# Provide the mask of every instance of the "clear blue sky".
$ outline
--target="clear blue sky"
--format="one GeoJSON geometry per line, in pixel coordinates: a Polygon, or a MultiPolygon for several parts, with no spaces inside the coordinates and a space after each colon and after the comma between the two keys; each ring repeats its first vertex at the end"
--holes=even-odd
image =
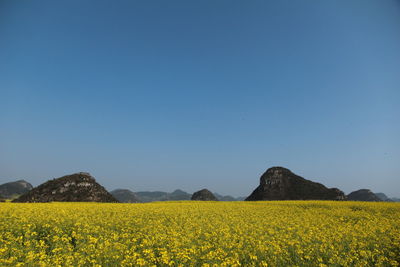
{"type": "Polygon", "coordinates": [[[52,178],[79,171],[88,171],[108,189],[157,190],[171,191],[178,188],[191,192],[204,188],[224,194],[247,196],[258,185],[259,177],[267,168],[277,165],[284,166],[304,177],[348,192],[365,187],[392,196],[400,196],[400,1],[361,0],[349,1],[213,1],[12,1],[0,0],[0,183],[18,179],[25,179],[36,185],[52,178]]]}

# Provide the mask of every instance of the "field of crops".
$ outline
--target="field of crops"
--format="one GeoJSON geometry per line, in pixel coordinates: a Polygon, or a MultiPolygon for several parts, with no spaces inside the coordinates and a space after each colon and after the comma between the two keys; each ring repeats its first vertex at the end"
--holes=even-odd
{"type": "Polygon", "coordinates": [[[165,202],[141,204],[52,203],[42,204],[26,204],[0,203],[0,266],[153,266],[233,266],[237,265],[254,266],[399,266],[400,258],[400,205],[395,203],[371,203],[304,201],[260,202],[165,202]]]}

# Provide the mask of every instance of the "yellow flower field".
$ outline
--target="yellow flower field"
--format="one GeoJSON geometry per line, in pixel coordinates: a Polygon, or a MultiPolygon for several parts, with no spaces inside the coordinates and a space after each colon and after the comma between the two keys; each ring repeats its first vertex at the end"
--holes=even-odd
{"type": "Polygon", "coordinates": [[[141,204],[58,203],[30,204],[0,203],[0,266],[237,266],[241,265],[248,266],[400,266],[400,203],[369,203],[314,201],[233,202],[184,202],[164,202],[141,204]]]}

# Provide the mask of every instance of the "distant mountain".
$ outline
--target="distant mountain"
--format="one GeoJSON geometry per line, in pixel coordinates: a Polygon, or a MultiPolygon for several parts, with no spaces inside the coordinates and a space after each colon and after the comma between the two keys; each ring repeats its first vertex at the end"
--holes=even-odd
{"type": "Polygon", "coordinates": [[[214,192],[215,193],[213,193],[216,198],[220,201],[235,201],[237,200],[233,197],[228,195],[224,196],[223,196],[219,194],[214,192]]]}
{"type": "Polygon", "coordinates": [[[392,199],[391,197],[392,201],[396,202],[400,202],[400,198],[398,198],[392,197],[392,199]]]}
{"type": "Polygon", "coordinates": [[[375,193],[375,195],[383,201],[389,202],[393,202],[393,200],[385,195],[384,193],[375,193]]]}
{"type": "MultiPolygon", "coordinates": [[[[144,202],[165,201],[174,201],[191,200],[192,194],[191,194],[179,189],[178,189],[170,193],[162,191],[146,191],[136,192],[134,193],[140,202],[144,202]]],[[[223,196],[217,193],[213,193],[213,195],[218,199],[216,200],[227,201],[239,201],[244,200],[244,197],[235,198],[231,196],[223,196]]]]}
{"type": "Polygon", "coordinates": [[[24,180],[17,180],[19,181],[5,183],[1,185],[0,186],[0,195],[7,199],[11,199],[23,194],[31,190],[33,187],[32,185],[24,180]]]}
{"type": "Polygon", "coordinates": [[[191,196],[192,195],[188,193],[179,189],[178,189],[173,192],[169,194],[169,199],[172,200],[190,200],[191,196]]]}
{"type": "Polygon", "coordinates": [[[167,192],[157,191],[142,191],[138,192],[135,192],[135,194],[141,202],[148,202],[159,201],[163,201],[167,200],[167,196],[168,194],[167,192]]]}
{"type": "Polygon", "coordinates": [[[141,203],[142,202],[146,202],[163,201],[173,201],[186,200],[190,200],[191,196],[192,195],[188,193],[179,189],[177,189],[171,193],[160,191],[147,191],[135,192],[135,194],[141,203]]]}
{"type": "Polygon", "coordinates": [[[288,169],[281,167],[271,167],[260,178],[260,184],[246,200],[250,201],[265,200],[345,200],[346,198],[343,192],[336,188],[330,189],[321,184],[307,180],[293,173],[288,169]]]}
{"type": "Polygon", "coordinates": [[[56,179],[50,180],[34,188],[13,201],[14,202],[118,202],[106,189],[96,182],[96,180],[88,173],[79,172],[71,175],[67,175],[56,179]]]}
{"type": "Polygon", "coordinates": [[[110,192],[119,202],[126,203],[135,203],[140,202],[139,198],[137,197],[135,193],[130,190],[126,189],[117,189],[110,192]]]}
{"type": "Polygon", "coordinates": [[[202,189],[202,190],[196,192],[192,195],[191,200],[210,201],[216,201],[218,200],[210,191],[206,189],[202,189]]]}
{"type": "Polygon", "coordinates": [[[367,189],[362,189],[352,192],[348,195],[347,196],[348,200],[355,201],[382,201],[378,196],[374,194],[371,190],[367,189]]]}

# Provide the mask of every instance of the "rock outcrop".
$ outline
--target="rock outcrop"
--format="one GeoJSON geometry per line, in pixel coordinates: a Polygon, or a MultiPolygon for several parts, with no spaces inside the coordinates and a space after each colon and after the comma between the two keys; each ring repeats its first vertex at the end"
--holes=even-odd
{"type": "Polygon", "coordinates": [[[0,195],[7,199],[11,199],[19,196],[31,190],[33,187],[32,185],[24,180],[19,180],[14,182],[10,182],[0,185],[0,195]]]}
{"type": "Polygon", "coordinates": [[[379,197],[374,194],[371,190],[367,189],[362,189],[352,192],[347,196],[348,200],[355,201],[370,201],[375,202],[382,201],[379,197]]]}
{"type": "Polygon", "coordinates": [[[13,201],[14,202],[118,202],[105,188],[98,184],[92,176],[88,173],[81,172],[70,175],[67,175],[56,179],[50,180],[34,188],[13,201]]]}
{"type": "Polygon", "coordinates": [[[218,201],[218,200],[210,191],[206,189],[202,189],[202,190],[196,192],[192,195],[191,200],[211,201],[218,201]]]}
{"type": "Polygon", "coordinates": [[[130,190],[126,189],[117,189],[110,192],[119,202],[126,203],[136,203],[140,202],[138,198],[135,193],[130,190]]]}
{"type": "Polygon", "coordinates": [[[345,194],[340,190],[336,188],[330,189],[319,183],[313,182],[297,175],[293,173],[288,169],[281,167],[272,167],[263,174],[260,179],[260,185],[253,191],[251,195],[246,198],[247,201],[272,200],[345,200],[346,198],[345,194]]]}

